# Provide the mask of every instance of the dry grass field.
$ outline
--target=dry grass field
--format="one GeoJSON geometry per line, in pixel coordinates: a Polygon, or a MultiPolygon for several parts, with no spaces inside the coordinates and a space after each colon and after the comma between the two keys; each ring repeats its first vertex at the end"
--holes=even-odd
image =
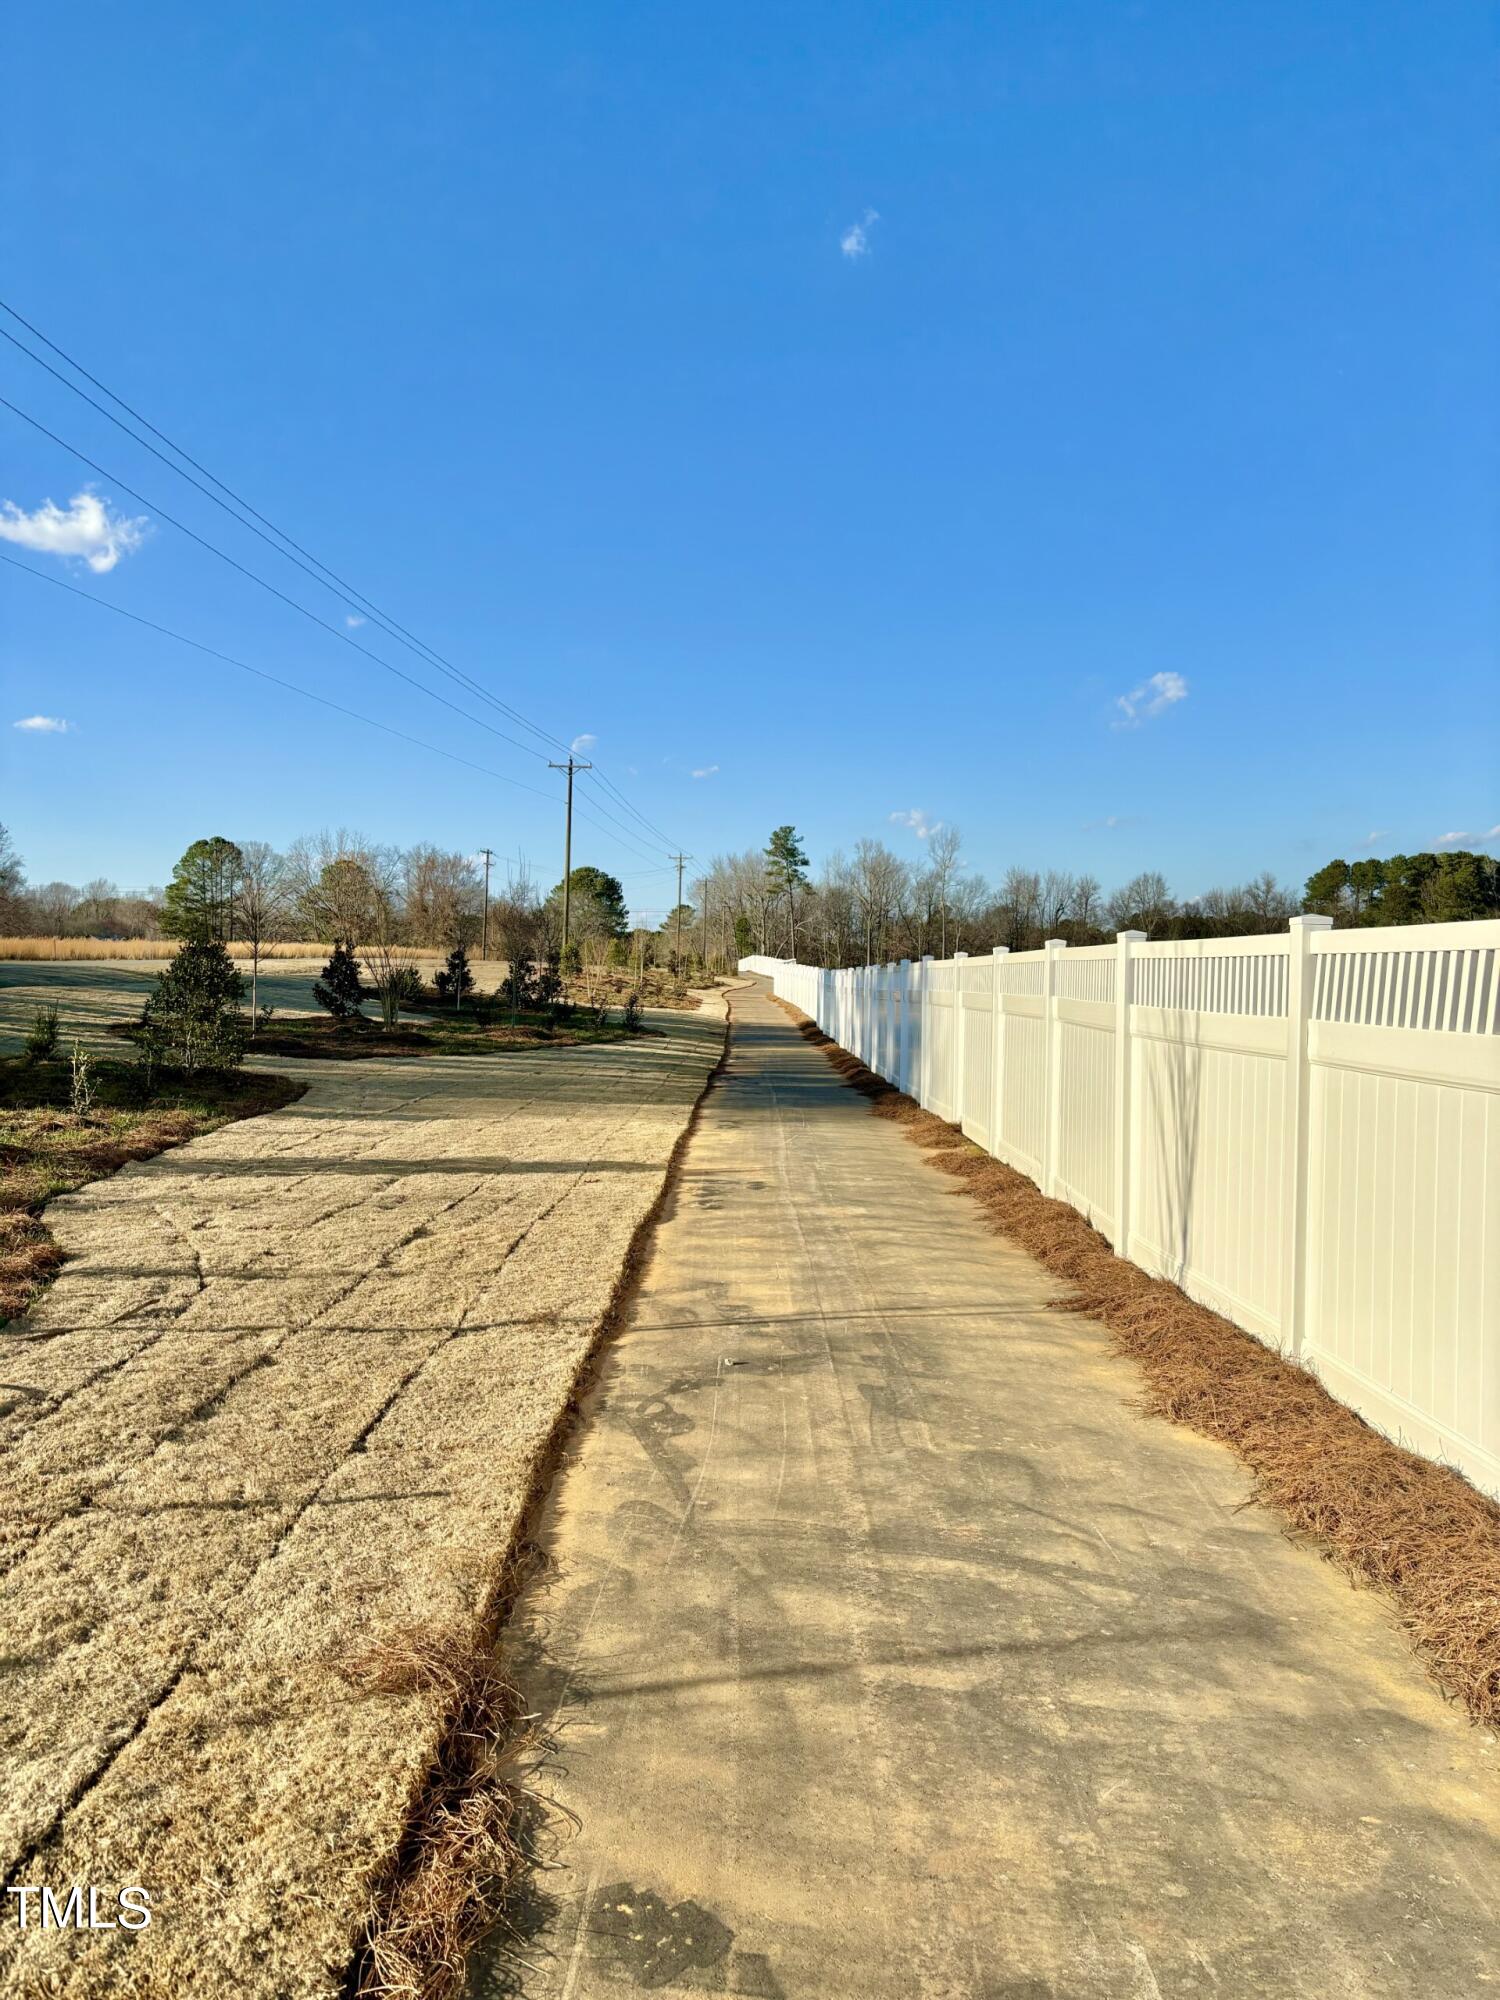
{"type": "MultiPolygon", "coordinates": [[[[59,1006],[62,1047],[68,1048],[76,1037],[96,1052],[119,1056],[120,1044],[108,1034],[112,1026],[136,1019],[163,965],[151,961],[111,959],[94,962],[8,961],[0,954],[0,1053],[17,1053],[38,1009],[55,1003],[59,1006]]],[[[282,958],[260,970],[259,1004],[274,1008],[276,1018],[306,1015],[322,1016],[311,991],[326,959],[304,955],[282,958]]],[[[493,993],[505,975],[505,963],[493,960],[473,967],[478,991],[493,993]]],[[[240,967],[246,976],[248,1005],[248,968],[240,967]]]]}
{"type": "Polygon", "coordinates": [[[0,1839],[9,1882],[145,1886],[155,1915],[147,1931],[0,1930],[0,1987],[25,1996],[335,1996],[440,1746],[448,1701],[441,1675],[363,1676],[349,1664],[394,1651],[439,1653],[475,1626],[503,1569],[535,1474],[724,1038],[722,1002],[654,1018],[652,1035],[597,1048],[370,1063],[284,1065],[309,1087],[295,1105],[221,1130],[51,1203],[45,1212],[68,1263],[31,1314],[5,1331],[0,1436],[0,1729],[6,1749],[0,1839]]]}
{"type": "MultiPolygon", "coordinates": [[[[166,939],[136,939],[116,940],[76,937],[0,937],[0,961],[39,962],[67,962],[168,961],[177,953],[178,941],[166,939]]],[[[319,963],[326,962],[331,946],[306,941],[263,944],[261,948],[261,960],[318,958],[319,963]]],[[[227,947],[232,957],[248,961],[252,955],[250,945],[235,940],[227,947]]],[[[416,958],[441,962],[444,954],[436,951],[413,951],[416,958]]]]}

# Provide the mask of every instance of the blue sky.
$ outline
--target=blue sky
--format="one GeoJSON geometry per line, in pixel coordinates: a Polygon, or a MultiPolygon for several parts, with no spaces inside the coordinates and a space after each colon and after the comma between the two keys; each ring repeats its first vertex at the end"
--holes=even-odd
{"type": "MultiPolygon", "coordinates": [[[[121,395],[379,604],[560,739],[592,735],[600,764],[672,842],[699,856],[756,843],[789,818],[819,854],[868,832],[921,852],[898,812],[961,825],[972,865],[1085,867],[1109,883],[1156,865],[1182,894],[1270,867],[1294,882],[1331,854],[1411,849],[1497,823],[1495,31],[1477,4],[871,5],[262,5],[238,11],[148,0],[133,9],[25,10],[11,22],[0,241],[7,299],[121,395]]],[[[3,569],[3,806],[33,876],[160,881],[186,842],[209,831],[283,841],[324,824],[527,857],[549,882],[561,869],[556,804],[366,730],[3,569]]],[[[101,480],[0,409],[0,496],[30,518],[87,490],[149,527],[110,569],[0,540],[0,552],[544,791],[556,778],[281,607],[118,490],[121,478],[339,624],[345,612],[10,348],[3,351],[0,390],[110,470],[101,480]]],[[[576,854],[622,873],[639,908],[670,902],[659,840],[582,828],[576,854]]]]}

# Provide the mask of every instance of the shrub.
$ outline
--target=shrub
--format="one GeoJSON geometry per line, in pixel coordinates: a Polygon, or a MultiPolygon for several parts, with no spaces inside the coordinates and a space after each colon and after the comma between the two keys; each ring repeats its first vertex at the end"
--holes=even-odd
{"type": "Polygon", "coordinates": [[[437,973],[434,984],[440,999],[451,1000],[456,1008],[460,1007],[464,997],[473,990],[474,982],[465,945],[460,941],[449,954],[446,969],[437,973]]]}
{"type": "Polygon", "coordinates": [[[582,970],[582,955],[581,946],[575,941],[570,941],[561,954],[560,965],[561,972],[567,977],[573,978],[580,977],[582,970]]]}
{"type": "Polygon", "coordinates": [[[337,1022],[360,1017],[360,1003],[367,995],[361,982],[359,966],[352,950],[345,943],[337,943],[319,981],[314,984],[314,997],[337,1022]]]}
{"type": "Polygon", "coordinates": [[[73,1044],[71,1063],[71,1107],[75,1117],[86,1118],[91,1108],[93,1092],[93,1059],[76,1038],[73,1044]]]}
{"type": "Polygon", "coordinates": [[[244,983],[221,943],[195,939],[182,945],[170,966],[158,978],[142,1014],[141,1044],[147,1061],[190,1071],[199,1069],[222,1070],[237,1067],[244,1053],[247,1025],[242,1006],[244,983]]]}
{"type": "Polygon", "coordinates": [[[25,1037],[24,1046],[25,1059],[32,1064],[47,1062],[55,1054],[59,1038],[59,1009],[57,1003],[36,1010],[32,1025],[25,1037]]]}
{"type": "Polygon", "coordinates": [[[622,1017],[622,1024],[628,1033],[638,1033],[642,1025],[642,1013],[641,996],[639,990],[632,990],[625,998],[622,1017]]]}
{"type": "Polygon", "coordinates": [[[366,965],[376,995],[380,1004],[384,1027],[388,1032],[397,1026],[401,1009],[420,1005],[424,996],[420,973],[413,959],[399,946],[384,944],[374,948],[367,958],[366,965]]]}
{"type": "Polygon", "coordinates": [[[558,955],[553,951],[546,958],[535,965],[528,989],[531,1004],[537,1007],[555,1009],[562,997],[563,990],[558,955]]]}

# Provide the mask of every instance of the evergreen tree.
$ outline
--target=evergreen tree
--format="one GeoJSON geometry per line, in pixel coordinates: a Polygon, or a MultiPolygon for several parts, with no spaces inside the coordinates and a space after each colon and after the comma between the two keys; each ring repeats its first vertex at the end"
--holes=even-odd
{"type": "Polygon", "coordinates": [[[445,969],[437,973],[434,984],[440,998],[452,999],[456,1010],[461,1006],[463,998],[473,990],[474,982],[465,945],[460,940],[449,953],[445,969]]]}
{"type": "MultiPolygon", "coordinates": [[[[629,911],[623,888],[619,879],[595,867],[586,865],[573,868],[568,877],[570,905],[577,910],[591,903],[598,908],[610,936],[623,938],[629,934],[629,911]]],[[[560,880],[548,900],[550,905],[561,907],[563,884],[560,880]]]]}
{"type": "Polygon", "coordinates": [[[788,905],[790,956],[796,958],[796,893],[808,883],[807,867],[808,857],[794,826],[786,824],[774,829],[765,851],[766,875],[773,893],[785,895],[788,905]]]}
{"type": "Polygon", "coordinates": [[[242,1010],[244,983],[221,942],[209,939],[194,939],[184,943],[166,970],[159,976],[143,1010],[141,1039],[148,1061],[187,1070],[236,1068],[243,1055],[248,1024],[242,1010]]]}
{"type": "Polygon", "coordinates": [[[314,997],[337,1022],[360,1017],[360,1003],[366,997],[357,960],[347,944],[341,942],[336,944],[319,980],[313,987],[314,997]]]}
{"type": "Polygon", "coordinates": [[[180,939],[225,941],[233,935],[233,917],[242,866],[240,847],[219,835],[194,841],[175,865],[164,899],[160,928],[166,936],[180,939]]]}

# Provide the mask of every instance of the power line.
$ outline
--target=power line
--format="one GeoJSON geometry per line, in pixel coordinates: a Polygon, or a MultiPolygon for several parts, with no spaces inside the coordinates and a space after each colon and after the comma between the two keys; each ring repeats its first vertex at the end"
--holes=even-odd
{"type": "MultiPolygon", "coordinates": [[[[46,347],[76,373],[95,387],[188,465],[201,474],[222,494],[227,495],[243,513],[237,513],[215,494],[168,459],[146,439],[141,437],[88,395],[12,334],[0,327],[0,332],[15,347],[119,428],[134,441],[150,452],[179,476],[184,478],[243,525],[249,528],[278,553],[293,561],[309,575],[313,575],[313,569],[307,568],[310,563],[321,576],[314,576],[314,581],[326,581],[325,587],[330,587],[347,603],[352,603],[366,615],[373,617],[381,630],[447,674],[453,680],[506,715],[517,724],[550,745],[560,748],[566,748],[559,739],[533,722],[519,711],[493,694],[474,678],[456,667],[426,641],[420,639],[383,610],[353,585],[349,583],[240,495],[237,491],[219,478],[136,409],[98,378],[6,301],[0,298],[0,309],[46,347]],[[258,522],[287,547],[281,549],[253,523],[258,522]],[[245,519],[246,514],[254,519],[245,519]],[[289,549],[296,554],[288,554],[289,549]]],[[[666,845],[670,845],[669,838],[634,805],[602,770],[595,767],[595,784],[600,785],[654,837],[666,845]]],[[[369,656],[393,672],[398,671],[371,653],[369,656]]],[[[348,640],[348,635],[337,631],[335,627],[324,627],[339,637],[348,640]]],[[[93,465],[83,454],[74,452],[86,464],[93,465]]],[[[503,732],[492,731],[497,735],[514,744],[514,739],[504,737],[503,732]]],[[[311,617],[316,615],[301,606],[295,606],[311,617]]],[[[362,652],[367,649],[350,640],[362,652]]],[[[140,503],[150,507],[151,503],[142,499],[140,503]]],[[[121,484],[123,490],[132,491],[121,482],[115,482],[121,484]]],[[[112,476],[101,471],[100,476],[107,478],[112,476]]],[[[63,444],[63,448],[73,451],[73,447],[63,444]]],[[[530,749],[525,745],[515,745],[524,749],[530,749]]],[[[173,525],[181,527],[180,523],[173,521],[173,525]]],[[[412,682],[421,688],[422,683],[412,682]]],[[[163,514],[170,521],[173,517],[163,514]]],[[[266,583],[268,589],[275,588],[266,583]]],[[[254,573],[245,571],[248,576],[254,573]]],[[[286,599],[290,604],[295,601],[286,599]]],[[[14,409],[15,405],[6,405],[14,409]]],[[[16,411],[24,416],[24,412],[16,411]]],[[[265,581],[257,577],[257,581],[265,581]]]]}
{"type": "MultiPolygon", "coordinates": [[[[138,614],[38,570],[1,551],[0,562],[100,609],[133,623],[396,738],[492,778],[555,803],[557,795],[481,765],[314,692],[138,614]]],[[[520,865],[516,857],[502,856],[507,861],[520,865]]]]}
{"type": "MultiPolygon", "coordinates": [[[[233,491],[205,470],[205,477],[233,499],[235,505],[231,506],[208,486],[182,469],[147,439],[142,437],[96,400],[80,389],[58,370],[1,326],[0,336],[43,369],[176,475],[182,478],[240,525],[247,528],[278,555],[290,561],[322,587],[331,589],[341,601],[362,615],[362,621],[373,619],[380,630],[430,665],[434,665],[450,679],[487,702],[547,743],[562,747],[554,737],[487,690],[470,676],[454,666],[432,647],[412,634],[308,552],[233,491]],[[271,533],[255,524],[262,520],[271,533]],[[280,546],[284,541],[289,547],[280,546]]],[[[169,439],[163,439],[174,452],[196,467],[198,463],[169,439]]],[[[91,381],[96,380],[63,353],[63,358],[91,381]]],[[[136,417],[146,428],[161,436],[144,418],[136,417]]],[[[14,310],[0,302],[0,307],[9,313],[14,310]]],[[[122,401],[120,406],[129,410],[130,406],[122,401]]],[[[46,341],[46,336],[38,334],[38,338],[46,341]]],[[[104,389],[105,395],[113,395],[109,390],[104,389]]],[[[62,350],[53,348],[61,355],[62,350]]]]}
{"type": "Polygon", "coordinates": [[[545,761],[544,754],[506,734],[378,655],[227,553],[59,436],[27,412],[0,395],[0,406],[9,410],[105,479],[260,587],[397,678],[523,752],[545,761]]]}

